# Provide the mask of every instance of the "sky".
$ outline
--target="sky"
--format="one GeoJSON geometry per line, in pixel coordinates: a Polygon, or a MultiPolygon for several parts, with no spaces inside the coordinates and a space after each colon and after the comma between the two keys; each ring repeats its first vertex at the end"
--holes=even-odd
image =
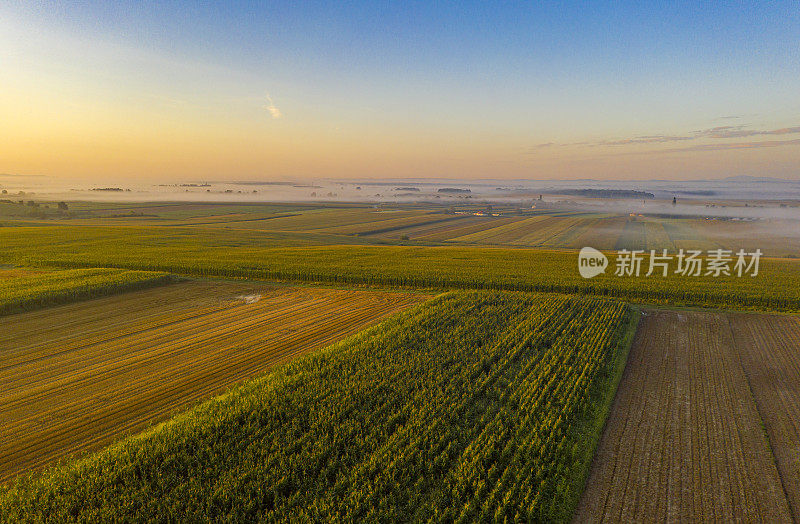
{"type": "Polygon", "coordinates": [[[287,180],[323,178],[595,179],[663,179],[690,180],[747,175],[800,179],[800,3],[795,2],[343,2],[40,2],[11,0],[0,3],[0,173],[100,180],[287,180]]]}

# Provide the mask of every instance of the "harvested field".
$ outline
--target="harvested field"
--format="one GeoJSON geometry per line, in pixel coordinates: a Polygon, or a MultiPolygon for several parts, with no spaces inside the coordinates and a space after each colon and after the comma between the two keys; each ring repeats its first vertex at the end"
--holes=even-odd
{"type": "Polygon", "coordinates": [[[508,223],[521,220],[517,217],[487,217],[459,215],[457,220],[441,221],[429,224],[409,226],[409,227],[377,235],[388,238],[398,238],[402,235],[406,235],[415,240],[444,241],[457,237],[485,230],[489,230],[508,223]]]}
{"type": "Polygon", "coordinates": [[[167,418],[172,413],[218,393],[281,362],[330,343],[428,297],[420,294],[290,287],[248,283],[188,282],[6,317],[0,325],[0,421],[0,481],[74,453],[97,449],[120,437],[167,418]]]}
{"type": "Polygon", "coordinates": [[[324,231],[329,233],[348,234],[356,234],[388,227],[397,227],[401,225],[409,225],[437,218],[426,211],[395,211],[388,213],[383,213],[370,209],[361,209],[337,209],[308,211],[289,217],[273,219],[263,224],[263,229],[275,231],[324,231]]]}
{"type": "MultiPolygon", "coordinates": [[[[746,370],[753,363],[741,357],[734,345],[734,338],[727,314],[666,311],[649,311],[642,319],[581,501],[574,517],[574,522],[624,522],[703,521],[792,522],[791,509],[751,391],[746,370]]],[[[798,399],[794,396],[795,414],[798,399]]],[[[765,382],[765,388],[775,387],[765,382]]]]}
{"type": "Polygon", "coordinates": [[[545,241],[541,245],[544,247],[564,247],[573,245],[573,242],[587,231],[591,231],[597,223],[598,219],[590,218],[577,218],[567,217],[562,219],[570,223],[569,227],[555,236],[545,241]]]}
{"type": "Polygon", "coordinates": [[[615,250],[620,250],[624,249],[631,250],[645,250],[647,247],[645,227],[644,222],[640,221],[628,220],[625,224],[623,231],[615,246],[615,250]]]}
{"type": "Polygon", "coordinates": [[[669,235],[665,229],[663,223],[659,221],[649,220],[644,223],[647,250],[661,250],[666,249],[671,252],[676,250],[675,245],[672,241],[669,235]]]}
{"type": "Polygon", "coordinates": [[[530,224],[531,227],[525,229],[522,235],[508,242],[515,245],[537,246],[541,245],[571,228],[575,224],[577,220],[572,217],[551,216],[537,224],[530,224]]]}
{"type": "Polygon", "coordinates": [[[566,248],[579,249],[585,246],[590,246],[602,250],[613,250],[624,229],[628,217],[614,216],[605,216],[596,218],[587,219],[551,240],[547,245],[556,248],[566,248]]]}
{"type": "Polygon", "coordinates": [[[470,243],[482,243],[509,242],[527,233],[525,228],[533,223],[537,223],[548,218],[544,216],[535,216],[528,218],[524,218],[520,220],[516,220],[494,226],[490,228],[484,228],[468,232],[462,235],[452,237],[451,240],[470,243]]]}
{"type": "Polygon", "coordinates": [[[524,246],[538,246],[543,245],[580,223],[583,219],[572,217],[557,217],[546,215],[539,215],[492,229],[452,239],[458,241],[485,244],[508,244],[524,246]]]}
{"type": "Polygon", "coordinates": [[[758,408],[761,415],[794,516],[800,519],[800,318],[792,316],[772,315],[731,314],[728,319],[758,408]]]}
{"type": "Polygon", "coordinates": [[[704,221],[686,219],[678,220],[669,219],[662,222],[663,227],[676,249],[688,249],[705,250],[717,248],[719,246],[711,241],[703,234],[699,231],[699,227],[704,221]]]}

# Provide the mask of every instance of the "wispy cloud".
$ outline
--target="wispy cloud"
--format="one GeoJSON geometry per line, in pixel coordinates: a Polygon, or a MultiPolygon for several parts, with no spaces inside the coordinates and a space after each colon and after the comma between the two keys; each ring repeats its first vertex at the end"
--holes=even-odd
{"type": "Polygon", "coordinates": [[[666,149],[658,152],[674,152],[697,151],[739,150],[744,149],[751,149],[783,146],[792,145],[800,145],[800,139],[790,139],[786,140],[770,140],[754,142],[723,143],[713,144],[699,144],[687,147],[666,149]]]}
{"type": "Polygon", "coordinates": [[[748,129],[744,126],[723,126],[695,132],[698,138],[704,137],[715,138],[738,138],[765,135],[780,135],[800,133],[800,126],[790,127],[771,130],[756,130],[748,129]]]}
{"type": "Polygon", "coordinates": [[[640,144],[662,143],[696,139],[695,137],[689,136],[656,135],[655,135],[648,136],[639,136],[634,138],[597,142],[591,145],[610,145],[614,146],[617,145],[640,144]]]}
{"type": "Polygon", "coordinates": [[[634,155],[657,155],[674,153],[693,152],[722,151],[749,150],[763,148],[769,148],[785,146],[800,146],[800,138],[796,139],[737,142],[718,143],[708,144],[696,144],[683,147],[677,147],[662,149],[636,150],[618,150],[610,155],[619,155],[623,156],[634,155]]]}
{"type": "MultiPolygon", "coordinates": [[[[708,139],[725,139],[796,134],[800,134],[800,126],[795,126],[769,130],[750,129],[745,125],[738,125],[734,126],[721,126],[693,131],[684,135],[670,135],[664,134],[646,135],[629,138],[596,141],[581,144],[592,147],[603,146],[619,146],[649,144],[660,144],[708,139]]],[[[543,143],[535,147],[543,147],[543,143]]],[[[565,145],[580,145],[574,143],[565,145]]]]}
{"type": "Polygon", "coordinates": [[[269,112],[273,119],[279,119],[283,117],[282,113],[278,107],[276,107],[272,98],[268,92],[266,95],[266,105],[263,107],[269,112]]]}
{"type": "Polygon", "coordinates": [[[777,137],[795,134],[800,134],[800,126],[795,126],[772,129],[751,129],[746,125],[726,125],[692,131],[682,135],[660,134],[635,136],[631,138],[564,143],[548,142],[530,146],[524,154],[536,154],[542,150],[554,147],[586,147],[604,151],[604,153],[614,155],[626,155],[655,154],[700,151],[742,150],[800,145],[800,138],[780,140],[776,139],[769,140],[738,142],[731,142],[729,139],[759,137],[777,137]],[[652,148],[627,148],[628,145],[666,145],[668,147],[652,148]],[[679,147],[669,147],[668,144],[686,143],[687,145],[679,147]],[[700,143],[692,144],[695,140],[700,143]]]}

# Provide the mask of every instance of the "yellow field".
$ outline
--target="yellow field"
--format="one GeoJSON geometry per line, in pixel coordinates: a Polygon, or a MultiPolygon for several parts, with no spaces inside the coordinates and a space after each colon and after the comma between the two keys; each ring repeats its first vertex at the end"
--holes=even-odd
{"type": "Polygon", "coordinates": [[[664,227],[663,223],[661,221],[649,220],[644,222],[646,243],[646,248],[649,250],[661,250],[666,249],[670,251],[675,251],[675,245],[664,227]]]}
{"type": "Polygon", "coordinates": [[[14,279],[30,277],[34,277],[37,275],[42,275],[49,272],[49,271],[39,269],[21,268],[0,268],[0,280],[10,279],[14,279]]]}
{"type": "Polygon", "coordinates": [[[172,413],[225,390],[230,385],[253,376],[295,356],[325,346],[392,313],[429,298],[421,294],[291,287],[252,283],[188,282],[6,317],[0,326],[0,346],[3,352],[0,377],[0,481],[77,452],[98,449],[125,434],[129,434],[168,417],[172,413]]]}
{"type": "Polygon", "coordinates": [[[470,243],[498,243],[511,242],[528,233],[529,229],[537,227],[541,223],[552,219],[547,216],[536,216],[516,221],[493,228],[454,238],[452,240],[470,243]]]}
{"type": "Polygon", "coordinates": [[[403,232],[413,239],[431,241],[447,241],[462,236],[486,230],[494,229],[510,223],[516,222],[523,219],[520,217],[491,217],[469,216],[460,220],[426,226],[422,226],[403,232]]]}
{"type": "Polygon", "coordinates": [[[351,209],[312,210],[290,216],[274,218],[259,223],[243,224],[239,227],[252,227],[256,225],[261,229],[276,231],[298,232],[305,231],[351,234],[404,224],[431,218],[429,212],[419,211],[404,211],[382,212],[372,209],[359,208],[351,209]]]}

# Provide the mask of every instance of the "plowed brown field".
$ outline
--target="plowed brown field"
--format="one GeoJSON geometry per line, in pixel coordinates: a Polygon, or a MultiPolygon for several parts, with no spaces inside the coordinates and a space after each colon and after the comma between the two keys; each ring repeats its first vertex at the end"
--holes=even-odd
{"type": "Polygon", "coordinates": [[[74,453],[97,449],[122,436],[164,419],[172,413],[225,390],[230,385],[253,376],[295,356],[329,344],[392,313],[429,298],[421,294],[303,288],[246,283],[190,282],[5,317],[0,328],[0,481],[74,453]]]}
{"type": "Polygon", "coordinates": [[[800,519],[800,318],[792,316],[772,315],[732,314],[729,318],[732,331],[751,385],[752,392],[762,418],[795,519],[800,519]]]}
{"type": "MultiPolygon", "coordinates": [[[[792,522],[792,515],[783,480],[764,430],[748,377],[759,369],[766,373],[764,352],[770,352],[767,345],[749,352],[742,330],[769,324],[777,316],[663,311],[648,311],[642,319],[574,521],[579,522],[626,522],[701,521],[792,522]]],[[[774,425],[784,434],[797,436],[796,417],[800,397],[788,395],[781,405],[770,405],[779,383],[762,380],[764,403],[777,412],[774,425]]],[[[794,366],[791,376],[778,364],[772,370],[786,379],[797,376],[798,329],[794,319],[793,344],[785,343],[786,352],[796,352],[786,363],[794,366]]],[[[788,335],[779,329],[769,331],[772,342],[788,335]]]]}

